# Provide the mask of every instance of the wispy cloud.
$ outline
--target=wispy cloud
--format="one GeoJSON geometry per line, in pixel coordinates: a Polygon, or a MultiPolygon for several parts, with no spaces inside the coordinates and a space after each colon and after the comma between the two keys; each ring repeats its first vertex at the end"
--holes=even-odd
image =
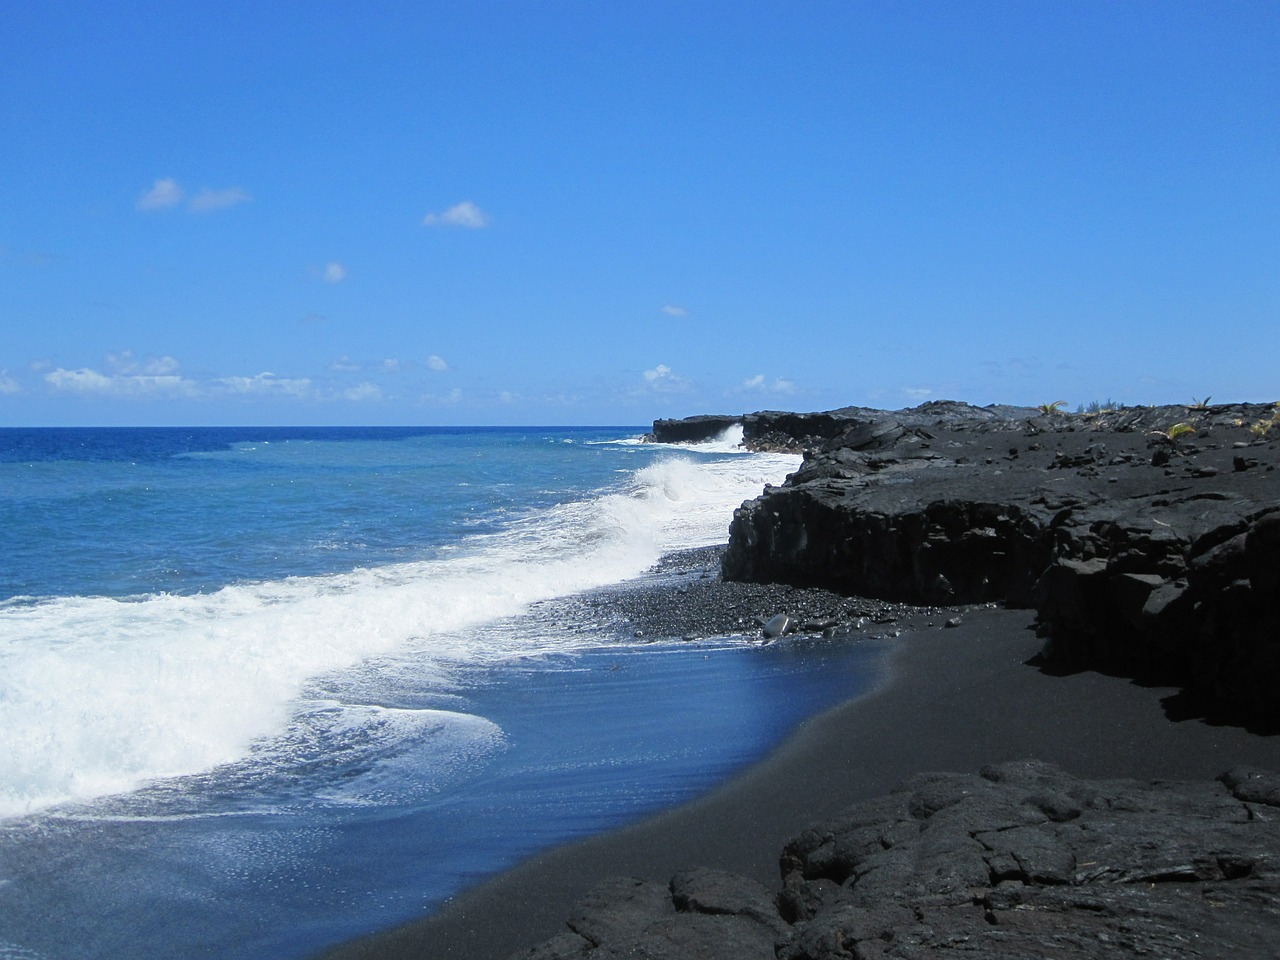
{"type": "Polygon", "coordinates": [[[690,384],[686,379],[678,375],[666,364],[658,364],[654,368],[643,371],[643,378],[652,390],[659,392],[671,393],[688,391],[690,384]]]}
{"type": "Polygon", "coordinates": [[[175,374],[181,366],[178,360],[171,356],[151,357],[143,359],[136,358],[131,350],[125,350],[118,353],[107,353],[105,359],[105,365],[112,373],[122,375],[132,375],[163,376],[175,374]]]}
{"type": "Polygon", "coordinates": [[[180,366],[179,362],[171,356],[165,356],[151,359],[144,365],[144,372],[151,375],[171,374],[176,372],[180,366]]]}
{"type": "Polygon", "coordinates": [[[912,399],[922,401],[931,396],[934,392],[932,388],[922,387],[913,387],[905,386],[900,389],[903,394],[912,399]]]}
{"type": "Polygon", "coordinates": [[[85,395],[102,395],[124,397],[197,397],[200,393],[199,385],[194,381],[178,375],[117,374],[109,375],[90,368],[71,370],[59,367],[45,375],[44,380],[57,391],[85,395]]]}
{"type": "Polygon", "coordinates": [[[421,402],[428,404],[438,404],[451,405],[459,403],[463,398],[464,394],[460,387],[455,387],[443,394],[423,394],[420,398],[421,402]]]}
{"type": "Polygon", "coordinates": [[[670,367],[664,364],[658,364],[655,368],[644,371],[644,378],[651,383],[661,379],[671,377],[672,371],[670,367]]]}
{"type": "Polygon", "coordinates": [[[199,191],[191,200],[188,208],[194,212],[201,213],[211,212],[224,209],[250,201],[252,197],[242,189],[234,187],[216,190],[205,188],[199,191]]]}
{"type": "MultiPolygon", "coordinates": [[[[279,376],[269,371],[250,376],[227,375],[192,378],[179,373],[180,362],[172,356],[139,357],[128,349],[107,354],[100,367],[69,368],[42,362],[30,365],[32,376],[41,378],[45,391],[87,399],[215,400],[233,398],[273,398],[279,401],[373,403],[394,398],[381,379],[409,368],[422,369],[423,361],[407,363],[394,358],[365,363],[343,355],[332,361],[321,378],[279,376]]],[[[422,397],[425,402],[453,405],[463,401],[464,392],[456,387],[422,397]]],[[[0,368],[0,397],[31,391],[5,370],[0,368]]],[[[451,368],[442,358],[434,355],[425,362],[432,370],[443,371],[451,368]]],[[[517,398],[507,394],[504,403],[517,398]]]]}
{"type": "Polygon", "coordinates": [[[346,279],[348,275],[348,271],[344,265],[336,261],[330,261],[324,268],[322,276],[324,281],[331,284],[340,282],[346,279]]]}
{"type": "Polygon", "coordinates": [[[10,376],[7,371],[0,371],[0,395],[13,395],[22,392],[22,388],[19,382],[10,376]]]}
{"type": "Polygon", "coordinates": [[[185,192],[173,178],[163,178],[155,181],[151,188],[143,192],[137,202],[137,209],[145,211],[150,211],[166,209],[174,207],[181,203],[185,196],[185,192]]]}
{"type": "Polygon", "coordinates": [[[677,317],[684,317],[688,315],[689,311],[685,307],[672,304],[662,306],[662,312],[668,316],[677,317]]]}
{"type": "Polygon", "coordinates": [[[441,357],[437,355],[431,355],[426,359],[426,364],[429,369],[436,372],[442,372],[449,369],[449,364],[441,357]]]}
{"type": "Polygon", "coordinates": [[[45,375],[45,381],[57,390],[70,392],[89,393],[107,393],[112,392],[113,383],[117,378],[104,375],[97,371],[87,368],[71,370],[60,367],[45,375]]]}
{"type": "MultiPolygon", "coordinates": [[[[146,212],[151,212],[175,208],[187,200],[187,191],[173,178],[162,178],[156,180],[151,187],[143,192],[136,203],[137,209],[146,212]]],[[[187,210],[197,213],[208,213],[244,203],[252,199],[250,195],[238,187],[216,189],[202,188],[187,201],[187,210]]]]}
{"type": "Polygon", "coordinates": [[[252,377],[230,377],[220,378],[212,382],[228,393],[245,395],[290,395],[298,397],[310,396],[312,392],[312,380],[305,378],[281,378],[270,372],[264,372],[252,377]]]}
{"type": "Polygon", "coordinates": [[[470,201],[464,201],[450,207],[444,211],[428,213],[423,220],[424,224],[430,226],[459,227],[471,229],[483,228],[489,224],[490,219],[477,205],[470,201]]]}
{"type": "Polygon", "coordinates": [[[343,393],[343,397],[348,400],[357,402],[366,401],[374,401],[382,399],[382,392],[379,386],[369,382],[365,382],[347,389],[343,393]]]}
{"type": "Polygon", "coordinates": [[[763,373],[742,380],[739,390],[755,392],[765,392],[777,394],[789,394],[795,391],[796,385],[793,380],[783,377],[778,377],[769,382],[763,373]]]}

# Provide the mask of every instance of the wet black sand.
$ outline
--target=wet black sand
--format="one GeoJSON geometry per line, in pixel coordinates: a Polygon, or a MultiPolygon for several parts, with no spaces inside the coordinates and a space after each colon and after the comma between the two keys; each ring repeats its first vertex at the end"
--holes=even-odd
{"type": "Polygon", "coordinates": [[[580,897],[602,878],[624,875],[660,880],[693,865],[725,868],[777,886],[777,857],[788,836],[854,800],[881,794],[920,770],[971,772],[988,763],[1021,758],[1044,759],[1080,776],[1207,779],[1241,762],[1280,770],[1280,739],[1182,716],[1171,688],[1147,687],[1095,672],[1053,677],[1035,665],[1040,644],[1031,629],[1032,612],[999,609],[919,610],[780,587],[721,584],[714,574],[714,554],[689,554],[619,594],[580,598],[621,632],[671,636],[757,631],[759,617],[790,608],[809,618],[836,617],[858,633],[893,636],[887,679],[878,692],[810,720],[776,752],[703,798],[621,830],[547,852],[457,897],[435,916],[329,951],[328,958],[502,958],[556,934],[580,897]],[[958,615],[960,626],[943,627],[958,615]]]}

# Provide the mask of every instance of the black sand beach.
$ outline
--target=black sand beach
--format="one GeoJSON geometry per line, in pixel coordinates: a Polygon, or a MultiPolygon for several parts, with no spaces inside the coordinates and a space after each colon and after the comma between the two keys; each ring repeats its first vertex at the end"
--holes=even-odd
{"type": "Polygon", "coordinates": [[[1051,677],[1030,663],[1040,647],[1027,612],[991,609],[967,612],[960,627],[904,632],[891,657],[891,678],[880,692],[814,719],[772,756],[703,799],[620,832],[590,839],[540,856],[457,898],[437,916],[326,953],[329,958],[465,958],[498,960],[558,933],[580,899],[599,881],[616,875],[661,880],[694,865],[723,868],[777,886],[779,854],[786,840],[812,822],[832,814],[855,800],[880,795],[920,771],[972,772],[989,763],[1026,758],[1048,760],[1082,777],[1211,778],[1240,763],[1280,770],[1280,738],[1255,735],[1239,728],[1171,718],[1161,702],[1176,692],[1091,672],[1051,677]]]}
{"type": "MultiPolygon", "coordinates": [[[[1280,737],[1235,723],[1211,722],[1181,687],[1131,679],[1144,671],[1043,666],[1036,611],[988,604],[894,612],[900,634],[891,647],[887,679],[876,693],[811,719],[775,753],[707,796],[623,830],[553,850],[459,896],[433,917],[328,952],[330,960],[425,958],[495,960],[517,954],[558,934],[585,894],[607,877],[635,877],[665,885],[672,875],[692,867],[718,868],[755,879],[776,892],[780,884],[779,855],[789,838],[858,800],[881,796],[909,778],[926,771],[969,773],[1002,761],[1045,760],[1078,777],[1209,780],[1239,765],[1280,771],[1280,737]]],[[[1232,456],[1251,461],[1236,467],[1239,491],[1210,495],[1210,504],[1242,503],[1275,457],[1274,445],[1233,453],[1230,441],[1201,443],[1206,456],[1196,464],[1195,449],[1174,451],[1174,468],[1150,460],[1132,429],[1108,436],[1112,453],[1096,457],[1084,452],[1098,437],[1062,432],[1055,452],[1051,425],[1034,425],[1014,441],[1027,449],[1024,436],[1036,436],[1052,478],[1102,490],[1090,503],[1105,505],[1108,489],[1136,497],[1145,488],[1172,502],[1186,486],[1188,502],[1199,503],[1208,488],[1194,484],[1231,470],[1232,456]]],[[[1189,574],[1193,589],[1226,563],[1220,555],[1226,536],[1201,538],[1186,554],[1213,555],[1189,574]]],[[[1122,574],[1154,595],[1175,575],[1160,567],[1165,580],[1155,573],[1122,574]]],[[[668,583],[650,589],[667,592],[674,608],[693,592],[668,583]]],[[[986,450],[1010,448],[1009,436],[979,438],[986,450]]],[[[1086,561],[1058,559],[1070,573],[1087,569],[1086,561]]],[[[776,584],[733,586],[734,590],[777,591],[776,584]]],[[[1246,519],[1269,516],[1274,507],[1265,505],[1246,519]]],[[[716,588],[707,587],[706,600],[714,603],[716,588]]],[[[1019,455],[1013,448],[1002,466],[1019,455]]],[[[1245,532],[1236,537],[1243,552],[1245,532]]]]}

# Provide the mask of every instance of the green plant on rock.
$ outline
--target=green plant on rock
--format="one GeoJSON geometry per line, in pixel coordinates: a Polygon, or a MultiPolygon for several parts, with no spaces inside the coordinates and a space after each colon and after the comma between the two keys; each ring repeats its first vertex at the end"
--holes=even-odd
{"type": "Polygon", "coordinates": [[[1208,409],[1209,403],[1212,397],[1207,395],[1203,400],[1198,400],[1193,397],[1193,399],[1191,403],[1186,406],[1189,411],[1204,411],[1208,409]]]}
{"type": "Polygon", "coordinates": [[[1076,412],[1082,414],[1089,416],[1096,416],[1103,414],[1112,413],[1123,409],[1125,405],[1108,398],[1105,402],[1096,400],[1091,401],[1086,405],[1079,405],[1076,412]]]}
{"type": "Polygon", "coordinates": [[[1062,400],[1058,400],[1051,403],[1043,403],[1037,408],[1039,413],[1045,416],[1050,416],[1061,412],[1062,408],[1066,406],[1066,401],[1062,400]]]}
{"type": "Polygon", "coordinates": [[[1189,422],[1179,422],[1163,430],[1152,430],[1150,436],[1159,441],[1175,446],[1185,436],[1197,434],[1197,427],[1189,422]]]}
{"type": "Polygon", "coordinates": [[[1277,402],[1274,406],[1270,417],[1265,417],[1250,426],[1250,430],[1256,439],[1265,439],[1273,427],[1280,425],[1280,402],[1277,402]]]}

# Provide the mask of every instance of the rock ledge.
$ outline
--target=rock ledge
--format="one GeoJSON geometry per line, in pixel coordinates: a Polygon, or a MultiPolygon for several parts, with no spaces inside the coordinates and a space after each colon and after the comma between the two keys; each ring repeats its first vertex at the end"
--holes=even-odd
{"type": "MultiPolygon", "coordinates": [[[[1037,610],[1047,666],[1055,670],[1102,669],[1188,689],[1188,703],[1212,719],[1280,731],[1280,521],[1280,430],[1259,429],[1277,416],[1269,405],[1134,408],[1093,415],[1030,415],[1028,411],[938,403],[893,413],[860,410],[839,421],[839,431],[827,438],[805,434],[805,460],[786,481],[735,511],[722,569],[726,580],[784,583],[915,605],[954,605],[996,601],[1037,610]]],[[[823,415],[771,416],[770,424],[805,429],[823,415]]]]}
{"type": "Polygon", "coordinates": [[[806,830],[788,843],[780,859],[782,879],[778,891],[723,871],[691,869],[662,884],[630,878],[612,879],[594,890],[558,937],[516,956],[524,960],[630,957],[639,960],[848,960],[852,958],[914,958],[958,951],[975,958],[1156,956],[1166,958],[1273,959],[1280,922],[1280,774],[1238,767],[1211,783],[1078,779],[1047,763],[1023,761],[990,766],[975,775],[921,774],[889,795],[856,804],[835,818],[806,830]]]}

